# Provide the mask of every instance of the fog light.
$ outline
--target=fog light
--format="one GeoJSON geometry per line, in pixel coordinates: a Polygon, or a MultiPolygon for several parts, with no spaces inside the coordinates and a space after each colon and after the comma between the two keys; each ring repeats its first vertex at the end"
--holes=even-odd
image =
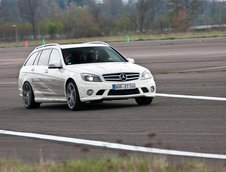
{"type": "Polygon", "coordinates": [[[155,87],[153,86],[151,86],[151,92],[154,92],[155,91],[155,87]]]}
{"type": "Polygon", "coordinates": [[[87,90],[87,95],[90,96],[92,95],[94,91],[92,89],[88,89],[90,90],[87,90]]]}

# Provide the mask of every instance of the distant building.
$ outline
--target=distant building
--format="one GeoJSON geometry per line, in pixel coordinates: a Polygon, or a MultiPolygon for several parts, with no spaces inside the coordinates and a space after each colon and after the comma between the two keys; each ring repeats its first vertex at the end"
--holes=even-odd
{"type": "Polygon", "coordinates": [[[206,29],[212,29],[221,28],[225,28],[226,26],[226,24],[217,24],[213,25],[204,25],[196,26],[192,26],[191,29],[199,30],[206,29]]]}

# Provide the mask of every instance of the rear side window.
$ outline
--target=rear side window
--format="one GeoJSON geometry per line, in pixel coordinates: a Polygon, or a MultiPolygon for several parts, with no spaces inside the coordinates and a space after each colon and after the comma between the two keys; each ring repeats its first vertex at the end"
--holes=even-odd
{"type": "Polygon", "coordinates": [[[43,50],[40,56],[39,60],[38,65],[43,66],[47,66],[48,64],[50,54],[52,50],[53,49],[45,49],[47,50],[43,50]]]}
{"type": "Polygon", "coordinates": [[[26,66],[32,66],[34,62],[34,61],[38,54],[38,52],[36,52],[32,54],[27,61],[25,65],[26,66]]]}
{"type": "Polygon", "coordinates": [[[34,65],[38,65],[39,58],[42,51],[39,51],[37,56],[33,64],[34,65]]]}

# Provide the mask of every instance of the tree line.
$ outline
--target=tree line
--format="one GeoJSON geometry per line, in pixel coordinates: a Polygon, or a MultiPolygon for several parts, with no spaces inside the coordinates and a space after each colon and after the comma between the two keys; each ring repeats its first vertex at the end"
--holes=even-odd
{"type": "Polygon", "coordinates": [[[115,35],[135,33],[154,33],[174,31],[185,32],[189,31],[191,26],[198,25],[221,24],[226,24],[226,2],[214,0],[130,0],[47,0],[0,0],[0,40],[13,40],[15,29],[17,29],[19,40],[45,38],[74,38],[115,35]]]}

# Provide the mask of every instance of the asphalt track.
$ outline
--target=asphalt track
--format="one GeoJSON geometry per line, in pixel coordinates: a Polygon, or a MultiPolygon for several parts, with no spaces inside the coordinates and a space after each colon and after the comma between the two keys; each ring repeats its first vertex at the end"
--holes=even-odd
{"type": "MultiPolygon", "coordinates": [[[[87,104],[84,109],[78,112],[70,112],[65,104],[43,104],[40,109],[28,110],[23,107],[21,99],[18,95],[17,80],[19,70],[28,54],[32,51],[33,48],[9,48],[0,50],[0,129],[29,132],[93,140],[127,144],[132,145],[185,151],[220,154],[226,154],[226,101],[220,101],[172,98],[168,97],[156,97],[152,105],[148,106],[137,106],[134,100],[129,100],[111,101],[100,104],[87,104]]],[[[160,41],[135,42],[125,43],[112,43],[111,45],[122,53],[124,56],[134,58],[136,63],[149,68],[152,72],[156,80],[158,93],[184,95],[222,97],[226,98],[226,38],[214,38],[212,39],[170,40],[160,41]]],[[[103,149],[99,149],[92,147],[52,142],[4,135],[0,135],[0,158],[20,158],[27,161],[38,161],[41,159],[48,159],[56,161],[62,161],[74,158],[92,156],[114,156],[125,154],[119,151],[103,149]]]]}

